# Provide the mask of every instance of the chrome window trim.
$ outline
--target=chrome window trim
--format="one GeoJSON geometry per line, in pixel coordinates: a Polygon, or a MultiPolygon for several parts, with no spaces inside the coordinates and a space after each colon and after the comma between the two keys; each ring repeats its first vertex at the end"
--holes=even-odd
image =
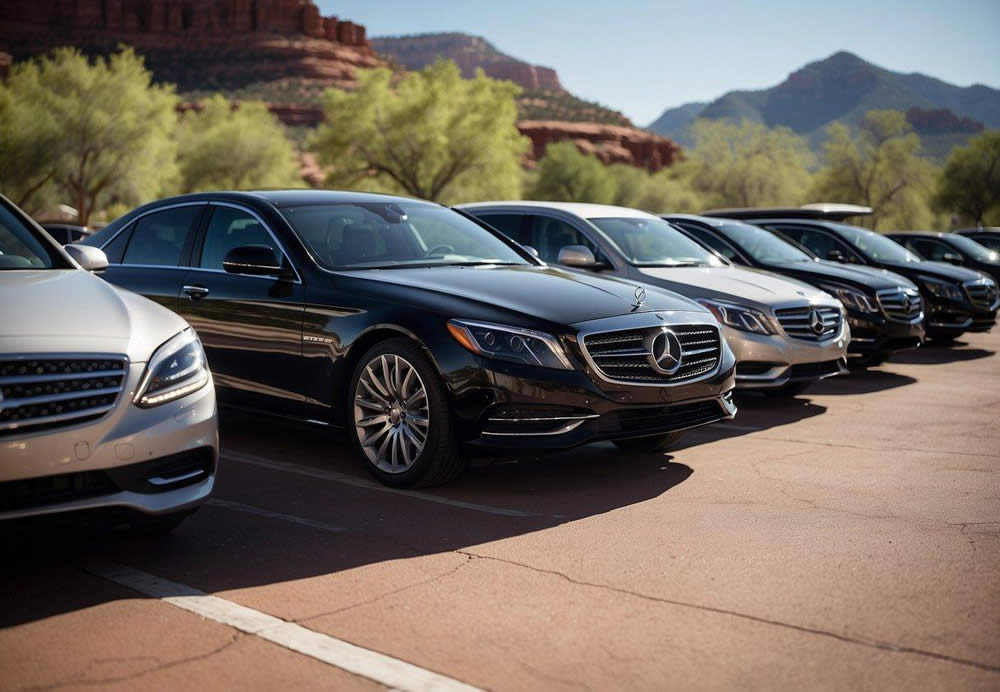
{"type": "MultiPolygon", "coordinates": [[[[208,202],[204,201],[191,201],[161,206],[144,212],[138,215],[125,224],[99,247],[102,251],[123,233],[128,229],[132,227],[140,220],[151,214],[172,209],[193,206],[207,206],[208,202]]],[[[156,265],[134,264],[115,263],[108,266],[125,266],[145,268],[187,268],[180,265],[156,265]]],[[[197,228],[193,231],[197,234],[197,228]]]]}

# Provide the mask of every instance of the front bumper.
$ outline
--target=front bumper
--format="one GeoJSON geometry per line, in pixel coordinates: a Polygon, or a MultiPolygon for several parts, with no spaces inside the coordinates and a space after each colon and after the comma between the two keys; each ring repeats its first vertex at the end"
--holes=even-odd
{"type": "Polygon", "coordinates": [[[791,382],[816,380],[847,372],[844,362],[852,335],[848,325],[844,321],[840,333],[824,342],[816,343],[780,335],[761,335],[725,328],[723,334],[737,358],[736,385],[738,389],[762,389],[779,387],[791,382]]]}
{"type": "Polygon", "coordinates": [[[936,298],[932,301],[928,301],[925,295],[925,302],[927,306],[926,326],[929,334],[957,336],[965,332],[985,332],[990,330],[995,326],[999,304],[995,304],[988,309],[976,306],[971,303],[940,300],[936,298]]]}
{"type": "Polygon", "coordinates": [[[154,408],[140,409],[131,403],[146,364],[131,363],[125,385],[116,407],[98,421],[47,431],[0,438],[0,520],[109,507],[126,509],[152,515],[170,513],[195,507],[206,499],[213,489],[219,450],[215,393],[212,381],[201,389],[181,399],[154,408]]]}
{"type": "Polygon", "coordinates": [[[848,310],[848,323],[851,329],[851,340],[848,350],[850,356],[865,358],[873,356],[887,356],[893,353],[915,349],[922,345],[926,334],[923,319],[908,323],[886,319],[881,313],[864,313],[854,310],[848,310]]]}

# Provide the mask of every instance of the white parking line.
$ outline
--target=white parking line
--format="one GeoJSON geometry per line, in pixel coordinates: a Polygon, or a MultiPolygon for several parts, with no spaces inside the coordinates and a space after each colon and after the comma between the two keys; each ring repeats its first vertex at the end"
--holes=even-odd
{"type": "Polygon", "coordinates": [[[381,653],[364,648],[198,590],[191,587],[164,579],[126,566],[103,562],[90,564],[85,568],[88,572],[169,604],[260,638],[349,672],[369,679],[393,689],[416,692],[445,691],[478,692],[478,688],[381,653]]]}
{"type": "Polygon", "coordinates": [[[319,469],[288,462],[276,461],[242,453],[223,450],[222,458],[226,460],[335,482],[361,488],[401,495],[424,501],[452,506],[464,509],[497,515],[515,517],[537,517],[542,515],[537,513],[491,506],[448,498],[417,491],[393,488],[379,484],[375,481],[323,469],[319,469]]]}
{"type": "Polygon", "coordinates": [[[267,518],[277,519],[329,532],[338,533],[346,532],[345,528],[310,519],[273,511],[240,503],[213,497],[207,500],[206,505],[251,514],[267,518]]]}

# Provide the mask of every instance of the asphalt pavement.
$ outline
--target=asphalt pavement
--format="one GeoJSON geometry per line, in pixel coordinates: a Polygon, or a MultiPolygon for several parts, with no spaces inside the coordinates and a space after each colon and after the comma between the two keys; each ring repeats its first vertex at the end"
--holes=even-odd
{"type": "Polygon", "coordinates": [[[323,431],[240,417],[223,419],[223,456],[215,498],[168,537],[144,538],[118,534],[41,531],[0,551],[0,690],[95,689],[340,689],[647,690],[678,689],[998,690],[1000,682],[1000,333],[964,337],[952,347],[928,347],[899,356],[875,370],[826,380],[794,399],[741,395],[735,420],[691,432],[676,450],[663,454],[623,454],[607,443],[536,459],[481,460],[457,483],[429,491],[395,491],[374,483],[343,440],[323,431]]]}

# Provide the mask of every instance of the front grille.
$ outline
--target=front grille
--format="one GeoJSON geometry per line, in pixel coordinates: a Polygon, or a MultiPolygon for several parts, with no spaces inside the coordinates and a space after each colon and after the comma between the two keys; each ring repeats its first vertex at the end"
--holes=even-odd
{"type": "Polygon", "coordinates": [[[921,319],[923,307],[919,293],[916,289],[899,287],[880,290],[877,293],[878,304],[886,318],[893,321],[905,323],[914,323],[921,319]]]}
{"type": "Polygon", "coordinates": [[[119,489],[106,473],[101,471],[85,471],[12,481],[0,482],[0,512],[14,511],[46,506],[117,493],[119,489]]]}
{"type": "Polygon", "coordinates": [[[776,309],[775,314],[785,333],[790,337],[802,340],[818,342],[834,337],[840,332],[842,319],[840,309],[831,307],[813,307],[808,305],[799,307],[776,309]],[[814,323],[818,328],[813,328],[814,323]]]}
{"type": "Polygon", "coordinates": [[[100,418],[113,409],[124,386],[127,372],[127,361],[124,356],[67,357],[53,356],[6,357],[0,360],[0,437],[7,437],[25,432],[34,432],[69,426],[100,418]]]}
{"type": "Polygon", "coordinates": [[[723,419],[727,415],[716,400],[708,400],[700,402],[659,407],[646,407],[623,409],[603,416],[601,422],[603,430],[608,433],[639,434],[656,433],[660,432],[665,433],[703,425],[723,419]]]}
{"type": "Polygon", "coordinates": [[[964,289],[969,299],[975,306],[988,309],[992,309],[998,298],[997,286],[975,281],[963,284],[964,289]]]}
{"type": "Polygon", "coordinates": [[[596,366],[600,375],[609,380],[617,382],[651,385],[667,385],[688,382],[711,373],[717,368],[721,355],[721,338],[718,328],[710,325],[672,325],[668,329],[676,335],[681,347],[681,365],[672,375],[663,373],[653,367],[649,343],[652,338],[666,328],[657,327],[590,334],[584,337],[583,346],[596,366]]]}

